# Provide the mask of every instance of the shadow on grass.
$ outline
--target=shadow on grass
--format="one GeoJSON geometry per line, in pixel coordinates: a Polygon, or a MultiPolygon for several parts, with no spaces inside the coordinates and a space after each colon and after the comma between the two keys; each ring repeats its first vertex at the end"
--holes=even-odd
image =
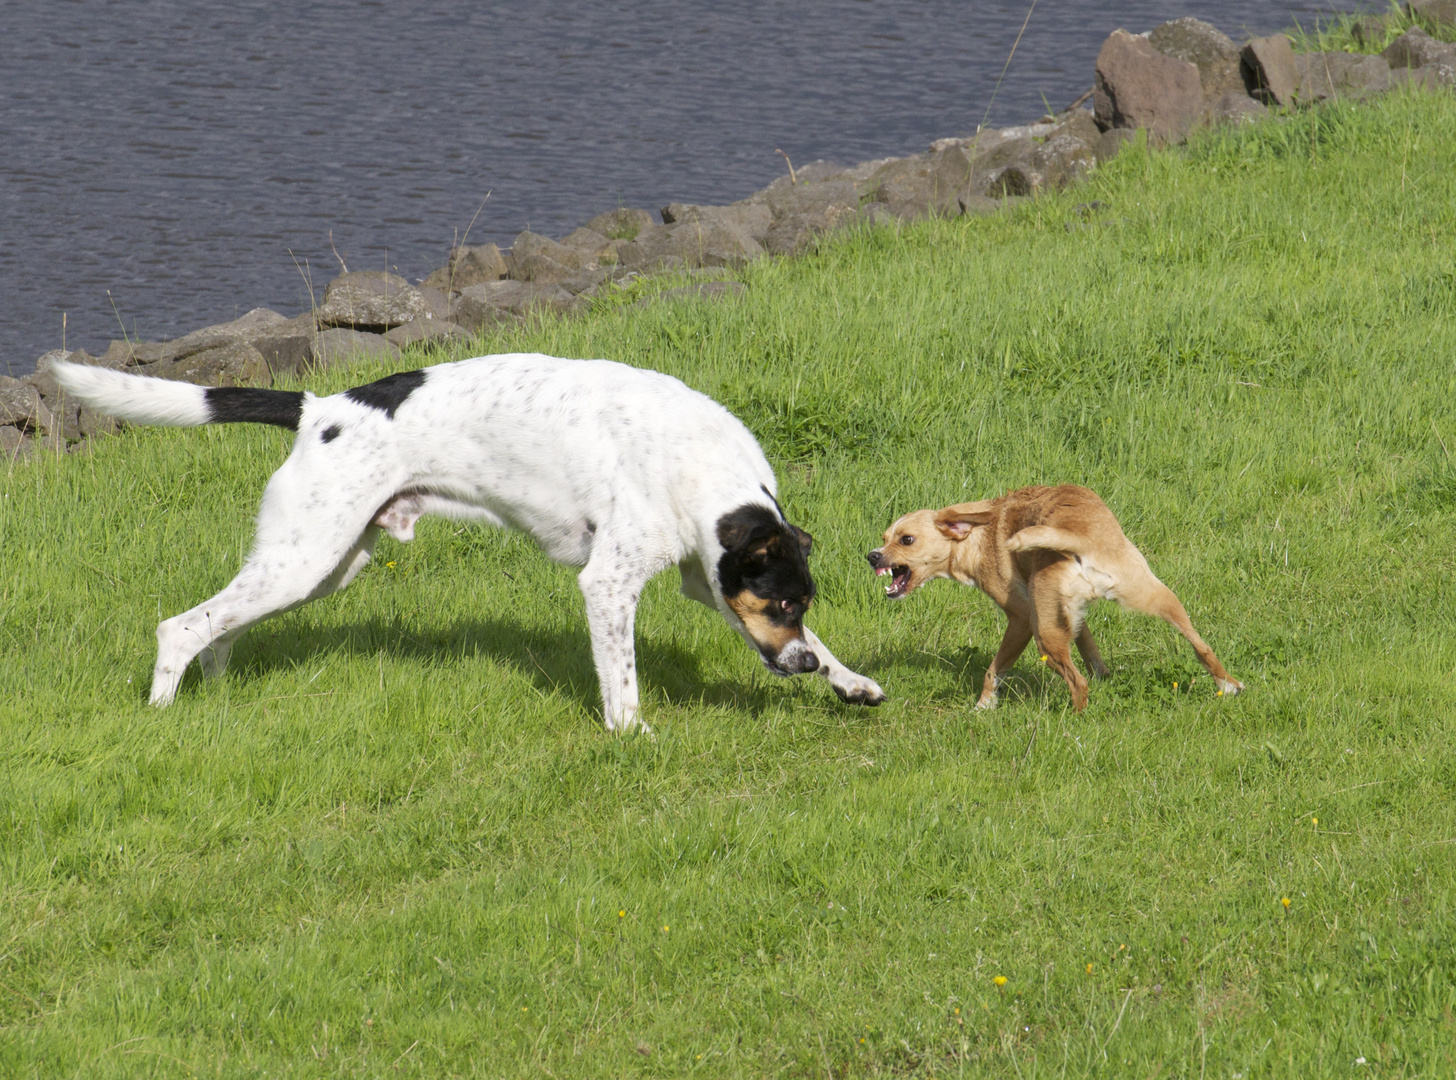
{"type": "MultiPolygon", "coordinates": [[[[245,680],[284,670],[299,670],[334,652],[374,658],[382,652],[396,659],[443,665],[484,656],[510,665],[542,691],[560,693],[594,715],[601,713],[600,693],[586,629],[556,630],[522,625],[513,621],[489,618],[458,620],[419,635],[390,620],[374,619],[330,627],[318,626],[291,627],[264,623],[241,640],[226,678],[245,680]]],[[[637,645],[638,678],[644,699],[659,695],[675,706],[694,704],[728,706],[758,714],[777,702],[779,694],[774,684],[731,680],[705,680],[698,656],[673,642],[638,636],[637,645]]],[[[745,648],[741,650],[745,677],[760,661],[745,648]]],[[[189,669],[183,688],[196,685],[202,677],[195,663],[189,669]]]]}

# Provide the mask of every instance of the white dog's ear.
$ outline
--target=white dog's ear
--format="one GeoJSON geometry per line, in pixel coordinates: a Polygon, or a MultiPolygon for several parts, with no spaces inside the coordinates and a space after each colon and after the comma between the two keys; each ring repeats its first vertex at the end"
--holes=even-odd
{"type": "Polygon", "coordinates": [[[946,507],[937,512],[934,523],[938,531],[947,538],[956,541],[964,540],[970,533],[973,527],[988,525],[994,520],[994,513],[988,500],[973,503],[957,504],[946,507]]]}

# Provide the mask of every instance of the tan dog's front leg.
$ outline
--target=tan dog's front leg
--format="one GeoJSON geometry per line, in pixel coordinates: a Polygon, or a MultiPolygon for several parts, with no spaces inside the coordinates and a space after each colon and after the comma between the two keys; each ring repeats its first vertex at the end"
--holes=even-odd
{"type": "Polygon", "coordinates": [[[1000,645],[986,674],[981,695],[975,706],[977,710],[994,708],[998,701],[998,690],[1001,674],[1010,668],[1021,654],[1032,637],[1032,622],[1029,611],[1007,611],[1008,625],[1000,645]]]}

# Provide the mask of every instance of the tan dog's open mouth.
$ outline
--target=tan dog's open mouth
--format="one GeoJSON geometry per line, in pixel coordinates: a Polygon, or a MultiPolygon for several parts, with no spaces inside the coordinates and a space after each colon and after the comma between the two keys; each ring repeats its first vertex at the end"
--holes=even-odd
{"type": "Polygon", "coordinates": [[[913,589],[911,584],[913,573],[909,566],[900,566],[881,566],[875,569],[876,576],[892,575],[892,582],[885,586],[886,598],[895,599],[903,598],[913,589]]]}

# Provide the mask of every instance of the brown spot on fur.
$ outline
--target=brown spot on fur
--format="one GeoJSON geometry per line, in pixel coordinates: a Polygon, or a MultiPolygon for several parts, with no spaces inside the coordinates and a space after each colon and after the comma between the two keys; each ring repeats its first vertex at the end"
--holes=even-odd
{"type": "Polygon", "coordinates": [[[724,598],[731,609],[743,623],[753,641],[763,651],[777,657],[791,642],[802,639],[802,627],[785,624],[778,612],[778,601],[759,597],[747,589],[724,598]]]}

